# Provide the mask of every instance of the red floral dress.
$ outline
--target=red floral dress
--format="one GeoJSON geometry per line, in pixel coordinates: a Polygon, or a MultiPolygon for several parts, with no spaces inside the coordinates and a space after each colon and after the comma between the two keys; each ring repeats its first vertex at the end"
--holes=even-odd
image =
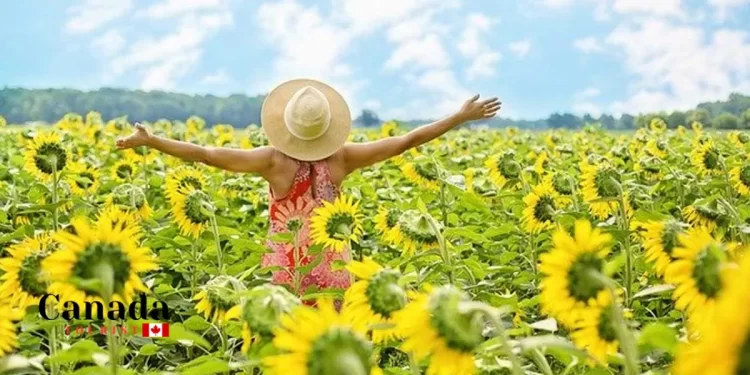
{"type": "MultiPolygon", "coordinates": [[[[273,191],[269,187],[270,200],[269,206],[270,219],[269,238],[275,234],[280,233],[290,232],[290,228],[298,227],[298,245],[300,249],[300,265],[305,265],[313,261],[313,256],[307,256],[307,250],[312,244],[310,237],[310,220],[314,209],[322,205],[323,201],[333,202],[339,194],[339,188],[332,182],[327,160],[312,162],[297,161],[298,166],[293,185],[289,193],[282,197],[274,197],[273,191]]],[[[332,271],[331,266],[335,260],[342,260],[348,262],[351,258],[350,248],[340,253],[325,248],[318,256],[324,257],[320,264],[302,278],[300,292],[303,293],[309,286],[316,286],[320,289],[329,288],[348,288],[351,283],[351,275],[345,270],[332,271]]],[[[279,266],[285,269],[273,272],[273,283],[287,285],[293,287],[294,257],[293,244],[287,243],[275,242],[268,239],[268,245],[272,252],[264,254],[262,261],[262,267],[279,266]]]]}

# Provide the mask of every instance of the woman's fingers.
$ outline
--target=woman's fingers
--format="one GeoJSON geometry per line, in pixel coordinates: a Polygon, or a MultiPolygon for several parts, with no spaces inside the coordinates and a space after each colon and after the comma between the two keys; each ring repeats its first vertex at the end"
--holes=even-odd
{"type": "Polygon", "coordinates": [[[495,97],[488,99],[481,102],[482,105],[486,107],[489,106],[498,101],[498,97],[495,97]]]}

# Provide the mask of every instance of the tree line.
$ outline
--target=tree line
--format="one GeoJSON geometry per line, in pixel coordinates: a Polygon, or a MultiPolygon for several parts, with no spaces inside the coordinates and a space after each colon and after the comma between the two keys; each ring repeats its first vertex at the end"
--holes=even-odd
{"type": "MultiPolygon", "coordinates": [[[[193,115],[203,118],[207,124],[230,124],[237,127],[260,123],[260,112],[264,95],[252,96],[236,94],[225,97],[210,95],[191,95],[158,91],[148,91],[105,88],[87,92],[73,89],[39,89],[5,88],[0,91],[0,113],[10,123],[20,124],[31,121],[55,122],[67,113],[78,113],[84,115],[90,111],[98,111],[105,120],[126,115],[130,121],[155,121],[160,119],[183,120],[193,115]]],[[[726,100],[699,104],[694,110],[636,114],[624,114],[617,118],[606,113],[596,117],[587,114],[580,116],[570,113],[554,113],[544,119],[532,120],[514,120],[501,117],[479,122],[492,127],[513,126],[530,129],[561,128],[576,129],[588,123],[599,123],[603,128],[626,130],[646,126],[655,116],[663,119],[670,129],[681,125],[687,126],[697,121],[708,127],[720,129],[750,129],[750,96],[733,92],[726,100]]],[[[355,124],[362,127],[378,126],[384,121],[373,110],[365,109],[355,119],[355,124]]],[[[416,126],[432,120],[427,119],[404,121],[405,126],[416,126]]]]}

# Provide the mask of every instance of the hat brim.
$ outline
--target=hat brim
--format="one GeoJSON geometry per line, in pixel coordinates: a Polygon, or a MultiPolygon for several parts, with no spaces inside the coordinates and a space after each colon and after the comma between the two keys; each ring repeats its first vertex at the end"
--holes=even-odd
{"type": "Polygon", "coordinates": [[[271,91],[265,98],[261,111],[261,124],[270,144],[286,155],[299,160],[308,161],[322,160],[332,155],[344,145],[350,133],[352,122],[350,110],[345,100],[337,91],[327,84],[312,79],[296,79],[282,83],[271,91]],[[331,116],[330,125],[324,134],[317,138],[310,140],[304,140],[296,137],[288,129],[284,121],[284,112],[289,99],[300,89],[307,86],[311,86],[321,91],[326,97],[330,106],[331,116]]]}

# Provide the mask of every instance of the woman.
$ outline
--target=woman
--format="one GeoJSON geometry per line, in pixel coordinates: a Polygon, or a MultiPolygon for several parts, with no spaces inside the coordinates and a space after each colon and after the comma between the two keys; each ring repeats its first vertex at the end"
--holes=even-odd
{"type": "MultiPolygon", "coordinates": [[[[136,123],[136,132],[116,142],[119,149],[147,146],[184,160],[198,162],[232,172],[257,173],[269,182],[269,197],[270,234],[289,231],[287,224],[292,220],[303,223],[298,230],[298,243],[303,255],[300,264],[307,264],[312,260],[304,255],[309,245],[309,220],[313,210],[325,201],[335,201],[344,178],[354,171],[388,159],[432,140],[468,121],[491,118],[497,113],[501,105],[497,98],[479,101],[479,95],[475,95],[464,103],[461,109],[449,117],[413,130],[409,133],[372,142],[345,144],[351,128],[351,114],[343,97],[330,86],[314,80],[300,79],[283,83],[267,95],[261,111],[262,127],[271,145],[248,150],[203,146],[167,139],[150,134],[143,125],[136,123]]],[[[312,285],[318,288],[348,288],[352,277],[344,270],[332,270],[331,266],[335,260],[351,260],[350,248],[341,253],[326,249],[322,253],[325,259],[301,280],[300,293],[312,285]]],[[[273,276],[274,283],[291,285],[294,263],[292,247],[288,244],[269,241],[270,253],[264,254],[262,266],[283,266],[287,271],[276,271],[273,276]]]]}

